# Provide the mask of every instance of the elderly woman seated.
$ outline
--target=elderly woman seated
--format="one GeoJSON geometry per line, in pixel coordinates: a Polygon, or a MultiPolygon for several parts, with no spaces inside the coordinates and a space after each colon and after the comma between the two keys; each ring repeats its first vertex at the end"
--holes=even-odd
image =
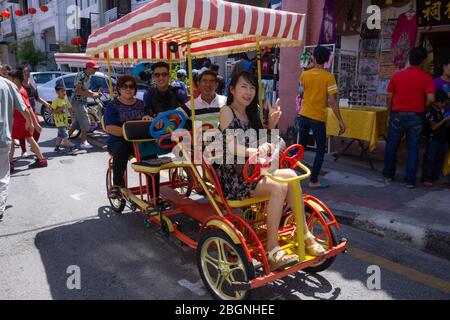
{"type": "MultiPolygon", "coordinates": [[[[107,104],[104,116],[104,122],[106,131],[109,135],[107,146],[109,152],[113,158],[113,185],[107,194],[109,198],[116,199],[121,197],[120,187],[125,187],[124,174],[127,167],[127,163],[130,157],[135,155],[132,143],[124,139],[123,134],[122,127],[125,122],[133,120],[153,120],[150,116],[146,114],[144,102],[135,97],[137,90],[136,80],[131,76],[120,76],[117,81],[117,85],[118,97],[107,104]]],[[[158,157],[155,153],[154,158],[158,157]]],[[[159,181],[156,183],[159,185],[159,181]]]]}

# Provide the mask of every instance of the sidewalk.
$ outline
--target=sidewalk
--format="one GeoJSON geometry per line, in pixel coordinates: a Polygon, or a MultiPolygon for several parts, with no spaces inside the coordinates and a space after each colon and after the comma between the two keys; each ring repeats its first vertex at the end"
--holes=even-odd
{"type": "MultiPolygon", "coordinates": [[[[345,155],[335,162],[332,154],[326,155],[320,178],[329,182],[332,187],[320,190],[307,188],[307,182],[302,183],[304,192],[316,196],[331,208],[340,223],[346,224],[378,235],[396,240],[450,260],[450,190],[442,183],[432,188],[426,188],[418,182],[416,189],[406,189],[402,184],[404,167],[401,162],[398,167],[396,181],[386,184],[381,174],[383,163],[380,159],[381,150],[377,149],[374,155],[375,170],[370,169],[369,163],[358,157],[345,155]]],[[[307,151],[304,161],[310,168],[316,153],[307,151]]],[[[356,154],[358,150],[355,150],[349,154],[356,154]]],[[[420,178],[421,170],[419,170],[418,179],[420,178]]]]}

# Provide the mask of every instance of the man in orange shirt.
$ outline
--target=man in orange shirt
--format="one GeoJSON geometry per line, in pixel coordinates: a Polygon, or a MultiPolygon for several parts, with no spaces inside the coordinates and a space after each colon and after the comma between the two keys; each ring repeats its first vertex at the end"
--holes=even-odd
{"type": "Polygon", "coordinates": [[[326,48],[322,46],[316,46],[313,56],[315,67],[302,73],[300,78],[300,82],[304,89],[303,100],[303,105],[299,113],[300,140],[300,144],[306,147],[308,140],[310,130],[312,130],[314,138],[317,148],[309,185],[310,188],[326,188],[330,186],[324,182],[319,182],[318,178],[324,159],[326,147],[326,127],[327,107],[330,106],[339,121],[340,130],[339,135],[345,133],[345,126],[338,107],[336,95],[339,92],[334,75],[328,72],[324,68],[324,64],[330,59],[330,51],[326,48]]]}

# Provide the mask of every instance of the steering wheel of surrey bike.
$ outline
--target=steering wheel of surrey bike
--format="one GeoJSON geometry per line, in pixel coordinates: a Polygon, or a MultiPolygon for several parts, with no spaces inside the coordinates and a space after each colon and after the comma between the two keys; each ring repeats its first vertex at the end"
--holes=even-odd
{"type": "Polygon", "coordinates": [[[287,167],[293,170],[297,167],[296,163],[302,161],[304,157],[304,147],[301,145],[297,144],[293,144],[284,151],[279,160],[280,168],[283,168],[285,163],[286,163],[290,166],[287,167]],[[289,155],[293,150],[297,150],[297,151],[294,155],[290,156],[289,155]]]}
{"type": "MultiPolygon", "coordinates": [[[[265,169],[269,168],[272,161],[275,155],[279,153],[279,146],[275,150],[271,151],[271,155],[266,155],[262,156],[259,151],[254,154],[248,158],[244,167],[243,174],[244,177],[247,182],[252,183],[257,182],[260,178],[262,173],[261,169],[265,169]],[[253,166],[253,170],[250,175],[250,167],[253,166]]],[[[292,145],[283,152],[279,160],[279,167],[282,168],[284,163],[288,163],[290,169],[295,169],[297,162],[302,162],[304,155],[304,150],[303,146],[296,144],[292,145]],[[294,155],[290,156],[291,151],[295,150],[298,149],[294,155]]]]}
{"type": "Polygon", "coordinates": [[[170,111],[163,112],[157,115],[151,123],[149,131],[150,135],[157,139],[161,138],[168,133],[177,129],[184,127],[186,122],[186,118],[184,114],[180,111],[176,110],[168,110],[170,111]],[[156,124],[160,121],[164,122],[163,123],[163,127],[159,130],[155,128],[156,124]],[[179,122],[168,118],[171,116],[177,116],[180,120],[179,122]]]}

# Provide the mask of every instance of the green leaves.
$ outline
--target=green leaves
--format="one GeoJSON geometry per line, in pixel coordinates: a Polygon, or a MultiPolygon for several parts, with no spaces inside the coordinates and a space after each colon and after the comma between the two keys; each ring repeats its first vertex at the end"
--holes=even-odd
{"type": "Polygon", "coordinates": [[[17,57],[18,63],[22,65],[29,64],[33,70],[38,66],[47,63],[47,54],[35,48],[34,44],[32,39],[29,39],[19,43],[17,50],[17,57]]]}

